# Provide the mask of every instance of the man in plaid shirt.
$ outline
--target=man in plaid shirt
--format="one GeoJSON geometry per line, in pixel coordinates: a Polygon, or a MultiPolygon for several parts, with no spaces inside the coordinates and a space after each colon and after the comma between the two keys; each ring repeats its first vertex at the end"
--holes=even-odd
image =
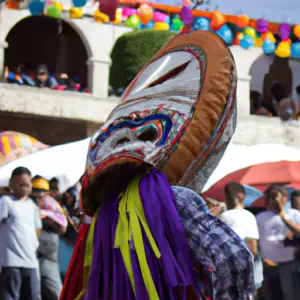
{"type": "Polygon", "coordinates": [[[181,219],[186,234],[196,270],[197,281],[202,293],[207,300],[243,300],[250,299],[251,295],[255,292],[253,269],[254,264],[252,255],[238,235],[219,219],[210,215],[209,211],[203,199],[196,193],[188,189],[181,187],[172,187],[177,209],[181,219]]]}

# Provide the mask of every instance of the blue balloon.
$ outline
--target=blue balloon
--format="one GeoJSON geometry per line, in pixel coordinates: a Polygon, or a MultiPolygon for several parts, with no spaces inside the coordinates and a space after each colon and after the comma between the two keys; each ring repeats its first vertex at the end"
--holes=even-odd
{"type": "Polygon", "coordinates": [[[28,8],[32,16],[37,16],[43,13],[44,12],[45,2],[41,2],[37,0],[38,1],[33,1],[29,3],[28,8]]]}
{"type": "Polygon", "coordinates": [[[274,53],[276,48],[276,46],[271,40],[267,39],[263,42],[262,47],[262,49],[264,53],[264,54],[269,55],[274,53]]]}
{"type": "Polygon", "coordinates": [[[216,31],[216,34],[222,38],[225,42],[225,43],[229,45],[230,44],[232,43],[233,39],[234,38],[233,33],[228,25],[224,24],[223,26],[216,31]]]}
{"type": "Polygon", "coordinates": [[[196,30],[210,30],[210,21],[206,18],[202,17],[199,17],[195,18],[195,19],[193,23],[193,29],[196,30]]]}
{"type": "Polygon", "coordinates": [[[291,57],[296,58],[300,58],[300,42],[294,42],[296,43],[292,43],[291,46],[291,57]]]}
{"type": "Polygon", "coordinates": [[[240,46],[245,49],[247,49],[253,46],[254,46],[254,41],[252,37],[245,35],[240,41],[240,46]]]}
{"type": "Polygon", "coordinates": [[[144,24],[146,25],[140,23],[139,28],[142,29],[153,29],[154,27],[154,21],[151,20],[148,24],[144,24]]]}
{"type": "Polygon", "coordinates": [[[73,4],[74,7],[79,8],[85,6],[87,4],[87,0],[72,0],[73,4]]]}

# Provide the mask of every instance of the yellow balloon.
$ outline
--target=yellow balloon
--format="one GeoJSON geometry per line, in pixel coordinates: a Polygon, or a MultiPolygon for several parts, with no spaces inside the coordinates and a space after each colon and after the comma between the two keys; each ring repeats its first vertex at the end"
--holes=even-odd
{"type": "Polygon", "coordinates": [[[119,7],[116,11],[115,18],[116,19],[112,22],[115,24],[121,24],[123,19],[122,18],[122,11],[119,7]]]}
{"type": "Polygon", "coordinates": [[[158,22],[154,23],[154,30],[167,30],[165,31],[169,30],[169,24],[162,22],[158,22]]]}
{"type": "Polygon", "coordinates": [[[271,41],[275,44],[276,42],[276,40],[273,34],[274,33],[268,32],[264,33],[266,34],[262,34],[263,41],[264,40],[266,40],[267,39],[271,41]]]}
{"type": "Polygon", "coordinates": [[[280,57],[283,58],[291,57],[290,56],[291,52],[290,43],[287,41],[283,41],[279,43],[276,50],[275,49],[275,54],[280,57]]]}
{"type": "Polygon", "coordinates": [[[105,23],[109,22],[109,16],[103,13],[101,13],[99,9],[97,9],[94,15],[94,18],[97,23],[105,23]]]}
{"type": "Polygon", "coordinates": [[[59,2],[54,2],[54,4],[59,10],[61,13],[63,10],[63,4],[59,2]]]}
{"type": "Polygon", "coordinates": [[[247,35],[251,37],[255,40],[256,38],[256,32],[254,28],[250,27],[246,27],[244,30],[245,35],[247,35]]]}
{"type": "Polygon", "coordinates": [[[72,6],[69,12],[69,17],[70,19],[74,19],[81,18],[83,15],[82,7],[79,8],[73,7],[72,6]]]}

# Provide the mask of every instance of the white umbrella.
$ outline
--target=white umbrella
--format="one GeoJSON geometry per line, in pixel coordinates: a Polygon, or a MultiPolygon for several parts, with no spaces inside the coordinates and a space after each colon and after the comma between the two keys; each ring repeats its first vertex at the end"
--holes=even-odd
{"type": "Polygon", "coordinates": [[[48,179],[55,177],[60,178],[60,189],[63,191],[72,186],[78,181],[84,172],[85,168],[87,154],[90,138],[84,140],[66,144],[52,147],[18,159],[7,164],[0,168],[0,186],[6,186],[13,170],[18,167],[21,166],[28,168],[32,173],[32,175],[40,175],[48,179]]]}
{"type": "Polygon", "coordinates": [[[295,148],[290,146],[279,144],[259,144],[251,146],[242,145],[231,143],[228,147],[220,163],[209,179],[205,186],[203,190],[206,191],[213,185],[221,179],[227,175],[235,171],[254,165],[262,163],[271,162],[284,161],[282,160],[293,161],[300,161],[300,149],[295,148]]]}

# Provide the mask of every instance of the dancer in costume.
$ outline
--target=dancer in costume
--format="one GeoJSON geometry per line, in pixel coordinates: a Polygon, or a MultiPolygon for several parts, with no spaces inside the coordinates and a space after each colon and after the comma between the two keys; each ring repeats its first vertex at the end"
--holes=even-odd
{"type": "Polygon", "coordinates": [[[141,71],[127,89],[120,104],[113,110],[106,122],[92,138],[89,150],[81,195],[82,205],[88,215],[92,216],[91,225],[85,224],[81,230],[61,296],[61,300],[80,299],[90,300],[99,299],[129,300],[188,299],[248,299],[254,291],[253,272],[253,258],[241,239],[224,223],[211,215],[204,201],[198,194],[219,162],[234,132],[236,123],[236,69],[231,53],[219,37],[209,32],[197,31],[177,36],[168,42],[156,56],[141,71]]]}

